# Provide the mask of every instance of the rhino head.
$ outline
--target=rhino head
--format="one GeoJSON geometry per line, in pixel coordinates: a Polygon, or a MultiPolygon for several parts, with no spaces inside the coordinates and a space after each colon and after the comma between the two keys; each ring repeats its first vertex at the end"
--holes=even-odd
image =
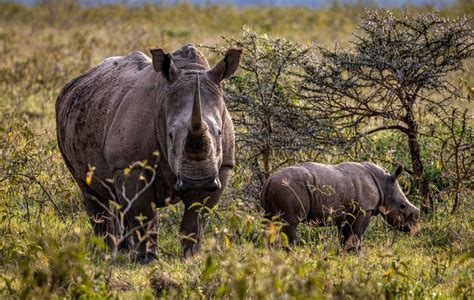
{"type": "MultiPolygon", "coordinates": [[[[153,65],[156,72],[161,72],[165,79],[167,86],[164,107],[166,118],[165,133],[166,131],[167,159],[171,170],[177,178],[175,186],[178,195],[190,190],[205,190],[211,192],[221,189],[221,183],[219,177],[219,170],[223,162],[223,144],[229,142],[230,134],[229,130],[224,131],[225,122],[223,115],[226,110],[220,82],[234,73],[237,69],[242,51],[238,49],[229,49],[222,60],[213,69],[208,69],[205,58],[200,58],[202,63],[194,63],[180,68],[176,66],[173,58],[170,54],[166,54],[160,49],[153,49],[151,52],[153,56],[153,65]]],[[[193,54],[193,58],[197,55],[193,54]]]]}
{"type": "Polygon", "coordinates": [[[397,166],[397,167],[393,174],[386,176],[383,194],[384,194],[384,200],[379,207],[379,211],[389,224],[401,231],[415,233],[417,230],[417,223],[420,216],[420,210],[411,203],[406,197],[402,191],[397,181],[397,179],[403,170],[403,166],[397,166]]]}

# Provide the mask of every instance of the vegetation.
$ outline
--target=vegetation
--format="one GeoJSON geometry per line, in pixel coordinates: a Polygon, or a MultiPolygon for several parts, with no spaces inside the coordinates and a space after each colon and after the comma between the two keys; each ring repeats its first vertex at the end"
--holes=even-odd
{"type": "MultiPolygon", "coordinates": [[[[316,107],[329,119],[336,120],[334,125],[343,128],[352,128],[356,139],[381,131],[396,130],[406,135],[411,160],[412,170],[420,194],[423,198],[422,205],[425,211],[432,210],[434,205],[429,189],[429,180],[424,172],[424,165],[420,152],[419,137],[424,128],[421,118],[444,119],[449,110],[457,110],[457,115],[465,100],[465,92],[447,78],[447,74],[461,69],[465,60],[474,57],[474,33],[466,17],[453,20],[442,18],[437,13],[412,16],[395,17],[391,12],[380,14],[376,12],[368,12],[359,26],[361,34],[354,43],[354,53],[347,51],[321,49],[323,59],[321,63],[314,64],[308,63],[306,67],[308,73],[306,77],[309,84],[305,86],[316,107]],[[359,132],[371,119],[377,119],[378,125],[365,132],[359,132]]],[[[434,131],[429,136],[438,134],[434,131]]],[[[426,126],[431,123],[425,121],[426,126]]]]}
{"type": "MultiPolygon", "coordinates": [[[[435,205],[432,213],[423,215],[419,233],[415,236],[393,232],[382,218],[375,218],[365,235],[364,254],[360,257],[340,251],[335,229],[300,226],[302,244],[289,252],[282,250],[286,238],[279,233],[282,223],[265,221],[258,208],[254,192],[244,189],[258,170],[269,173],[280,166],[308,160],[332,163],[348,160],[372,160],[391,170],[394,160],[409,166],[411,161],[403,132],[381,131],[360,139],[354,144],[341,144],[338,136],[328,144],[317,145],[307,137],[324,128],[324,122],[309,124],[307,118],[317,122],[321,112],[306,110],[312,103],[300,95],[299,58],[287,64],[274,90],[264,81],[265,97],[257,98],[259,87],[255,74],[279,67],[270,59],[253,69],[249,69],[262,52],[276,58],[300,51],[315,63],[324,59],[315,50],[313,42],[330,47],[354,49],[351,42],[363,11],[361,7],[330,7],[319,10],[295,8],[251,8],[241,9],[225,6],[194,7],[186,4],[175,6],[145,5],[141,7],[111,6],[83,8],[72,2],[54,6],[47,1],[41,5],[29,8],[13,4],[0,4],[0,298],[48,298],[65,297],[98,298],[206,297],[251,298],[473,298],[474,244],[472,174],[472,106],[474,79],[467,69],[447,75],[465,101],[449,97],[450,106],[428,113],[417,110],[416,114],[422,131],[419,137],[420,155],[435,205]],[[225,86],[239,141],[259,142],[258,134],[266,134],[266,127],[260,128],[254,118],[259,116],[237,98],[258,100],[258,109],[269,103],[277,111],[265,117],[285,132],[276,131],[262,143],[271,145],[269,165],[265,167],[264,152],[253,152],[259,145],[238,144],[238,165],[224,199],[210,214],[210,220],[200,254],[188,260],[181,259],[178,232],[180,217],[183,211],[181,204],[158,209],[159,225],[158,238],[159,260],[147,265],[132,264],[127,254],[110,252],[102,240],[96,238],[84,210],[80,193],[63,162],[56,145],[54,106],[55,98],[64,84],[107,57],[159,46],[171,50],[189,42],[210,46],[202,49],[213,63],[219,58],[215,53],[230,43],[244,47],[254,45],[259,51],[244,54],[243,69],[225,86]],[[282,126],[283,117],[306,111],[308,131],[282,126]],[[288,135],[302,138],[297,151],[289,146],[280,150],[278,140],[288,135]],[[254,131],[248,133],[241,117],[250,117],[254,131]],[[244,24],[252,28],[241,33],[244,24]]],[[[468,0],[439,12],[446,17],[473,16],[474,9],[468,0]]],[[[409,173],[398,181],[413,203],[420,206],[422,200],[409,173]]],[[[358,128],[358,133],[381,124],[370,121],[358,128]]],[[[342,129],[336,133],[351,138],[354,132],[342,129]]],[[[472,67],[472,60],[465,60],[465,68],[472,67]]],[[[421,9],[410,9],[407,14],[419,13],[421,9]]],[[[395,16],[403,16],[402,12],[394,11],[395,16]]],[[[276,79],[273,71],[268,78],[276,79]]]]}
{"type": "Polygon", "coordinates": [[[226,103],[233,116],[234,125],[238,133],[236,137],[238,146],[244,151],[237,151],[238,159],[252,175],[248,185],[241,189],[246,195],[257,199],[264,180],[274,171],[281,167],[301,158],[302,153],[315,152],[321,152],[325,150],[324,145],[330,144],[328,136],[335,137],[339,134],[332,131],[329,123],[319,120],[314,110],[308,107],[298,94],[298,86],[302,84],[300,79],[296,74],[300,72],[307,61],[312,59],[312,47],[297,45],[283,38],[273,38],[267,35],[260,35],[245,27],[241,37],[229,39],[210,49],[215,52],[222,53],[227,49],[234,46],[244,49],[245,54],[240,64],[240,75],[233,76],[226,86],[226,103]]]}

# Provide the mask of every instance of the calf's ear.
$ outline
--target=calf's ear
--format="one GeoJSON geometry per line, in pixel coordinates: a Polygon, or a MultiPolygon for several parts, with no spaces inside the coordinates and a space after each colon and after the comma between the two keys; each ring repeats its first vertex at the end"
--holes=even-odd
{"type": "Polygon", "coordinates": [[[401,165],[396,165],[396,168],[393,174],[390,175],[390,179],[393,181],[395,181],[399,176],[402,172],[403,170],[403,166],[401,165]]]}
{"type": "Polygon", "coordinates": [[[242,53],[242,49],[231,48],[225,53],[225,57],[216,65],[212,69],[208,71],[209,75],[217,82],[219,82],[235,73],[239,65],[240,59],[242,53]]]}
{"type": "Polygon", "coordinates": [[[157,72],[161,72],[166,79],[170,82],[173,82],[177,78],[178,72],[176,67],[170,54],[165,52],[160,48],[150,49],[150,53],[152,54],[152,59],[154,70],[157,72]]]}

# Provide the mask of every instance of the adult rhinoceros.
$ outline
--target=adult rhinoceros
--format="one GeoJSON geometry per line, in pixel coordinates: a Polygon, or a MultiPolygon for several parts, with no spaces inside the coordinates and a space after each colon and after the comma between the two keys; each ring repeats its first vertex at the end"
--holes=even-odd
{"type": "Polygon", "coordinates": [[[137,260],[147,261],[155,257],[156,245],[155,221],[156,214],[154,206],[160,207],[166,205],[166,199],[176,202],[182,200],[186,206],[180,229],[187,238],[182,238],[183,254],[186,258],[196,252],[206,221],[200,216],[199,207],[191,204],[195,202],[205,203],[206,207],[213,207],[221,196],[234,163],[234,131],[232,122],[224,102],[220,82],[237,70],[242,50],[229,48],[222,60],[211,70],[206,59],[193,45],[187,45],[167,55],[162,49],[151,49],[152,61],[143,52],[133,52],[124,56],[108,58],[95,67],[67,84],[62,90],[56,102],[57,132],[59,148],[68,167],[84,196],[85,206],[95,232],[99,236],[114,237],[114,226],[109,208],[109,200],[114,198],[125,207],[129,199],[137,198],[125,215],[127,229],[139,228],[131,241],[134,246],[137,260]],[[152,185],[145,185],[144,175],[151,176],[148,172],[135,168],[127,175],[125,171],[132,162],[145,161],[156,162],[156,172],[152,185]],[[91,182],[86,179],[92,165],[95,169],[91,182]],[[144,219],[148,221],[146,230],[151,234],[145,236],[144,219]],[[160,153],[157,160],[156,151],[160,153]]]}

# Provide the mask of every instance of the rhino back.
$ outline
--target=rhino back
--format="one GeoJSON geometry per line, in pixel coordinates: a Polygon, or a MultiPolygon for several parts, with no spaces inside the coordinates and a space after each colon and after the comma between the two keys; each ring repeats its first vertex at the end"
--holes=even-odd
{"type": "Polygon", "coordinates": [[[207,60],[204,56],[193,44],[188,44],[172,52],[173,61],[178,69],[195,69],[196,67],[201,68],[208,70],[209,69],[209,65],[207,60]]]}
{"type": "MultiPolygon", "coordinates": [[[[139,86],[142,87],[153,86],[154,83],[149,80],[151,68],[151,60],[141,52],[133,52],[125,56],[108,58],[95,67],[67,84],[62,90],[56,101],[57,134],[59,147],[68,166],[76,180],[84,179],[89,164],[96,167],[95,175],[104,178],[110,178],[110,171],[104,158],[104,142],[109,128],[122,101],[139,86]]],[[[140,97],[130,97],[136,99],[140,97]]]]}
{"type": "Polygon", "coordinates": [[[304,168],[300,166],[293,166],[282,169],[272,174],[267,180],[264,185],[261,196],[261,204],[267,214],[271,216],[282,214],[283,217],[289,224],[296,225],[302,220],[306,219],[310,211],[311,201],[310,196],[307,190],[306,183],[311,180],[311,174],[304,168]]]}
{"type": "Polygon", "coordinates": [[[348,162],[335,165],[329,165],[314,163],[306,163],[301,165],[311,174],[312,182],[311,182],[314,198],[314,203],[312,206],[312,218],[326,218],[331,213],[335,219],[343,217],[345,212],[351,212],[359,207],[367,211],[375,209],[378,203],[380,198],[378,190],[371,176],[363,165],[358,163],[348,162]]]}

